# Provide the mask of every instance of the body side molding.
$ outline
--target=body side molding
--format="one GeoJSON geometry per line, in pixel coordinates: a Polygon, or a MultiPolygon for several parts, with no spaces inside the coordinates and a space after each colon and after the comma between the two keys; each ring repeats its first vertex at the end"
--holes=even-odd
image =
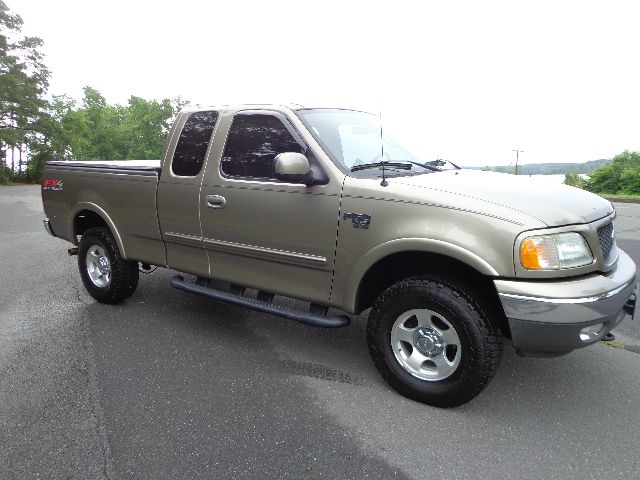
{"type": "Polygon", "coordinates": [[[295,252],[274,249],[225,241],[203,238],[205,249],[235,254],[300,266],[314,268],[323,269],[327,267],[327,259],[324,257],[295,252]]]}

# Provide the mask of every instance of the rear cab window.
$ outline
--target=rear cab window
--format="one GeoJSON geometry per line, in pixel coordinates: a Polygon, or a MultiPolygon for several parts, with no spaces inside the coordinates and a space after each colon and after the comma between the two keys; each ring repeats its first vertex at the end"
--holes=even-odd
{"type": "Polygon", "coordinates": [[[182,130],[176,146],[171,165],[171,170],[174,175],[191,177],[196,176],[201,172],[207,151],[218,116],[218,112],[214,111],[203,111],[192,113],[187,120],[182,130]]]}

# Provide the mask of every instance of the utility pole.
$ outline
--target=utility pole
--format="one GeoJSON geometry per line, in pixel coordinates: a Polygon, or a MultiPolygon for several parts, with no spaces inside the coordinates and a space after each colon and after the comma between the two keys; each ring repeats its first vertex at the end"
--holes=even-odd
{"type": "Polygon", "coordinates": [[[524,151],[516,149],[511,150],[514,152],[516,152],[516,158],[515,171],[515,175],[518,175],[518,169],[519,153],[523,153],[524,151]]]}

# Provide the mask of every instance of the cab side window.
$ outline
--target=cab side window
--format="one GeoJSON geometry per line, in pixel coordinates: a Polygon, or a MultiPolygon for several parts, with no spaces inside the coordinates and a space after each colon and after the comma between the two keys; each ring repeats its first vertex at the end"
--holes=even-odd
{"type": "Polygon", "coordinates": [[[176,146],[171,166],[173,174],[180,176],[197,176],[201,171],[209,144],[218,116],[218,112],[214,111],[193,112],[187,120],[183,128],[176,146]]]}
{"type": "Polygon", "coordinates": [[[221,161],[221,169],[223,174],[230,177],[243,177],[275,180],[274,159],[278,154],[286,152],[304,153],[304,149],[293,136],[280,119],[273,115],[267,114],[244,114],[240,113],[235,116],[229,131],[221,161]]]}

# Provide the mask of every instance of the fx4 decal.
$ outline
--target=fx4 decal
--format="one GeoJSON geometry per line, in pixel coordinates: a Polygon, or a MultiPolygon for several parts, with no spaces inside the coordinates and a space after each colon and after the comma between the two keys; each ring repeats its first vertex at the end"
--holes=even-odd
{"type": "Polygon", "coordinates": [[[367,214],[351,213],[345,213],[343,217],[344,220],[351,219],[354,228],[368,229],[371,222],[371,216],[367,214]]]}
{"type": "Polygon", "coordinates": [[[63,189],[63,183],[61,179],[45,179],[42,184],[42,190],[57,191],[62,191],[63,189]]]}

